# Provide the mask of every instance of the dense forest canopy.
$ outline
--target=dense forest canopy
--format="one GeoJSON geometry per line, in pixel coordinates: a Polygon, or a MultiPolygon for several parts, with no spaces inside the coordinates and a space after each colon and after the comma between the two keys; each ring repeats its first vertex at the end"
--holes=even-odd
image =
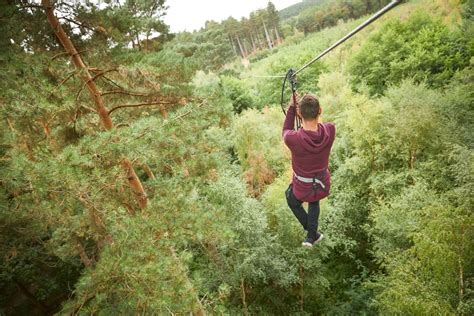
{"type": "Polygon", "coordinates": [[[292,175],[290,155],[281,138],[280,79],[261,76],[285,74],[288,69],[299,67],[356,27],[389,0],[306,0],[278,12],[272,2],[240,20],[208,21],[199,31],[171,34],[163,19],[170,2],[162,0],[136,0],[96,2],[0,0],[0,315],[101,314],[139,314],[389,315],[474,315],[474,64],[474,0],[408,0],[297,76],[299,93],[316,93],[323,109],[322,120],[336,123],[337,133],[330,160],[332,179],[331,195],[322,201],[320,227],[326,239],[311,250],[300,247],[304,235],[287,206],[284,194],[292,175]]]}

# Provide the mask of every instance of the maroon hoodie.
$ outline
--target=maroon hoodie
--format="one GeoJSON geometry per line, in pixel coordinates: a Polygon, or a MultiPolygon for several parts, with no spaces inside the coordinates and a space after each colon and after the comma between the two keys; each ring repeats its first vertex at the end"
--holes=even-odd
{"type": "Polygon", "coordinates": [[[330,151],[335,138],[336,129],[334,123],[318,123],[318,131],[309,131],[302,128],[294,132],[295,111],[295,107],[290,105],[283,126],[283,138],[285,143],[291,151],[292,161],[292,167],[295,174],[301,177],[310,178],[317,177],[326,187],[325,191],[317,184],[318,190],[312,190],[313,185],[309,183],[300,182],[293,174],[293,192],[296,198],[305,202],[313,202],[321,199],[329,195],[330,183],[330,175],[328,167],[330,151]]]}

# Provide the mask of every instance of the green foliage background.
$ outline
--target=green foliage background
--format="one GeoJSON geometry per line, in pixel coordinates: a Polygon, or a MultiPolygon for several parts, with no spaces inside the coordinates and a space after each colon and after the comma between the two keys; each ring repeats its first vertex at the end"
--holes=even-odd
{"type": "MultiPolygon", "coordinates": [[[[260,49],[248,56],[248,67],[239,61],[219,23],[210,23],[200,32],[177,34],[172,41],[155,42],[159,50],[124,49],[128,34],[121,27],[136,22],[135,28],[149,29],[122,10],[96,11],[81,7],[77,14],[95,30],[90,37],[71,36],[91,67],[115,70],[97,83],[104,92],[119,89],[147,95],[145,100],[175,100],[168,108],[136,107],[112,112],[117,128],[104,132],[78,77],[62,80],[74,71],[66,59],[51,58],[60,51],[41,13],[2,1],[2,21],[9,16],[9,22],[0,25],[1,104],[0,137],[0,314],[185,314],[202,310],[210,314],[365,315],[474,314],[474,151],[472,1],[417,1],[404,3],[297,77],[299,91],[317,93],[323,108],[323,120],[335,122],[338,134],[331,153],[332,194],[321,203],[320,230],[325,233],[325,241],[310,251],[299,246],[305,235],[285,203],[284,194],[291,178],[290,155],[281,140],[282,115],[279,103],[281,81],[257,76],[285,73],[288,68],[299,66],[359,24],[380,2],[338,1],[330,5],[322,2],[296,15],[288,9],[280,30],[289,30],[284,42],[270,50],[260,49]],[[141,211],[135,203],[120,165],[125,156],[132,161],[150,199],[150,206],[141,211]],[[336,20],[303,32],[297,22],[323,11],[336,20]],[[45,30],[29,37],[21,30],[45,30]],[[118,42],[114,49],[107,48],[111,40],[118,42]]],[[[109,108],[142,100],[140,96],[109,95],[105,102],[109,108]]],[[[138,7],[151,5],[145,0],[138,7]]]]}

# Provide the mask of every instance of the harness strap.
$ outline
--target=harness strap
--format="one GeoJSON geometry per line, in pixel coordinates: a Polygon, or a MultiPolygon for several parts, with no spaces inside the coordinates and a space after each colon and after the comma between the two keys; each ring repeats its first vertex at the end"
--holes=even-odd
{"type": "MultiPolygon", "coordinates": [[[[328,191],[326,188],[325,184],[318,178],[316,176],[312,178],[308,178],[299,176],[295,173],[294,174],[295,178],[304,183],[311,183],[312,185],[311,191],[302,199],[306,199],[307,198],[318,190],[321,189],[326,192],[328,191]]],[[[318,175],[321,174],[323,173],[319,173],[318,175]]]]}
{"type": "Polygon", "coordinates": [[[326,187],[322,181],[315,177],[311,178],[309,178],[298,176],[296,173],[294,174],[297,179],[302,182],[307,183],[319,184],[324,190],[326,187]]]}

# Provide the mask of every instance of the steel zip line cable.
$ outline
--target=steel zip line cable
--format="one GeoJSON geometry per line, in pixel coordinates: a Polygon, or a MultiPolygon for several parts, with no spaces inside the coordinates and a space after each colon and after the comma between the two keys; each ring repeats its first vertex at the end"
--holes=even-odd
{"type": "Polygon", "coordinates": [[[262,75],[260,76],[256,75],[254,76],[250,76],[248,77],[259,78],[285,78],[285,75],[262,75]]]}
{"type": "MultiPolygon", "coordinates": [[[[389,11],[394,7],[402,2],[402,0],[394,0],[383,8],[377,12],[367,20],[360,25],[355,29],[342,38],[324,51],[314,58],[305,64],[300,68],[292,73],[291,76],[295,77],[294,76],[324,56],[338,46],[357,33],[389,11]]],[[[288,74],[286,75],[271,75],[253,76],[249,76],[255,78],[287,78],[288,74]]]]}
{"type": "MultiPolygon", "coordinates": [[[[367,20],[335,43],[317,56],[302,66],[302,67],[295,71],[295,70],[290,68],[285,76],[260,76],[263,77],[273,78],[277,77],[284,78],[282,87],[281,96],[281,107],[284,114],[287,115],[283,105],[285,87],[287,80],[290,82],[293,96],[293,102],[297,103],[296,102],[296,75],[315,62],[324,56],[332,50],[341,44],[367,26],[376,20],[394,7],[402,2],[402,0],[394,0],[383,8],[377,12],[367,20]]],[[[298,129],[301,123],[298,117],[295,117],[298,129]]]]}
{"type": "Polygon", "coordinates": [[[341,44],[354,35],[390,10],[397,5],[401,3],[401,0],[395,0],[377,12],[371,17],[352,31],[317,56],[308,62],[299,69],[295,71],[292,75],[295,76],[300,72],[324,56],[332,50],[341,44]]]}

